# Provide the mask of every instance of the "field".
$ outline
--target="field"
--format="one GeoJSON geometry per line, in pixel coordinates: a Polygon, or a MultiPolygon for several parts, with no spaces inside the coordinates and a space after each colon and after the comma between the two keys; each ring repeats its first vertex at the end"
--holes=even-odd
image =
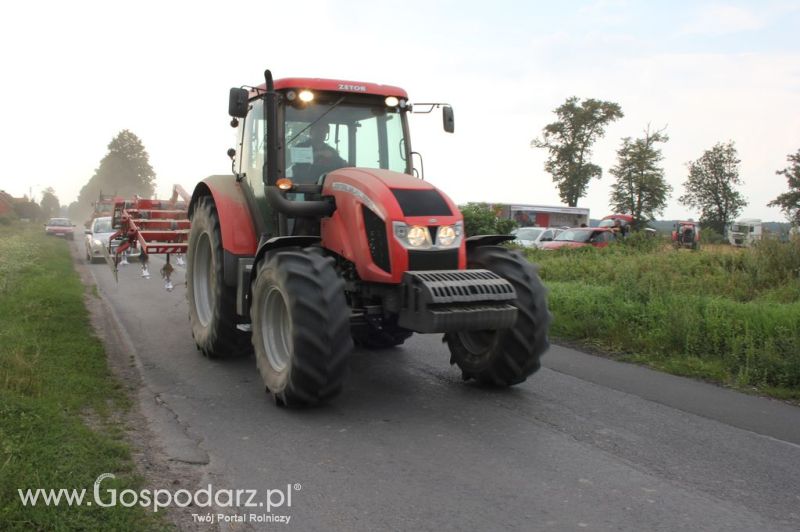
{"type": "Polygon", "coordinates": [[[800,400],[800,239],[789,243],[765,241],[754,249],[737,249],[726,246],[704,246],[701,251],[674,250],[662,240],[631,237],[627,242],[600,250],[592,248],[558,251],[525,250],[529,259],[540,265],[540,274],[550,291],[549,303],[554,316],[552,335],[619,358],[645,364],[673,373],[701,378],[786,399],[800,400]]]}
{"type": "Polygon", "coordinates": [[[43,236],[41,226],[0,225],[0,527],[4,530],[135,530],[164,528],[161,520],[140,508],[77,506],[40,504],[23,508],[17,489],[85,489],[91,494],[95,479],[102,473],[114,473],[117,479],[104,481],[103,488],[120,490],[138,487],[141,483],[134,470],[129,447],[124,438],[125,427],[116,418],[130,406],[130,401],[116,379],[110,374],[102,344],[92,333],[84,299],[86,291],[74,270],[67,243],[59,238],[43,236]]]}

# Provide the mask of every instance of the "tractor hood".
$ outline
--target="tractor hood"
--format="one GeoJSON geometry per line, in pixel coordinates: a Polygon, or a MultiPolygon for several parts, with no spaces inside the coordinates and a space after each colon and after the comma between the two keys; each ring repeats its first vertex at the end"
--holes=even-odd
{"type": "Polygon", "coordinates": [[[408,175],[387,170],[359,168],[343,168],[331,172],[325,177],[322,195],[335,197],[336,211],[328,218],[323,218],[321,230],[322,244],[355,264],[362,280],[386,283],[399,283],[404,271],[418,269],[456,269],[465,267],[465,252],[462,214],[448,196],[429,183],[408,175]],[[419,247],[411,247],[405,238],[405,231],[419,225],[428,236],[427,243],[419,247]],[[447,246],[438,237],[443,226],[449,226],[458,233],[458,238],[447,246]]]}
{"type": "Polygon", "coordinates": [[[403,173],[379,169],[343,168],[332,172],[326,177],[322,194],[336,197],[337,210],[342,207],[342,200],[346,203],[354,199],[371,209],[384,221],[406,221],[413,224],[433,224],[454,223],[462,220],[460,212],[455,204],[445,194],[429,183],[403,173]]]}

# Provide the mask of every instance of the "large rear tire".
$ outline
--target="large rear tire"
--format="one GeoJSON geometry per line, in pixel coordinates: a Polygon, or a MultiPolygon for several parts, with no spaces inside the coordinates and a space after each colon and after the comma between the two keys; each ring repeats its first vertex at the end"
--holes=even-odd
{"type": "Polygon", "coordinates": [[[187,297],[192,334],[198,349],[206,356],[212,358],[238,356],[248,353],[250,349],[248,334],[238,329],[235,307],[236,295],[235,288],[225,285],[223,275],[223,251],[218,214],[212,198],[208,196],[199,199],[193,214],[188,246],[186,268],[187,297]]]}
{"type": "Polygon", "coordinates": [[[301,249],[278,251],[261,263],[253,289],[253,300],[251,305],[252,339],[258,367],[267,389],[281,406],[309,406],[324,402],[336,396],[341,390],[346,368],[347,358],[353,346],[350,330],[350,312],[346,302],[344,282],[333,268],[333,260],[314,252],[301,249]]]}
{"type": "Polygon", "coordinates": [[[466,331],[445,334],[445,339],[451,351],[451,364],[457,364],[462,371],[465,380],[474,379],[483,384],[498,386],[511,386],[522,382],[540,368],[540,356],[550,347],[547,334],[551,316],[546,305],[546,291],[539,278],[535,267],[519,253],[500,246],[482,246],[469,251],[468,268],[490,270],[511,283],[516,291],[517,297],[513,304],[517,309],[517,320],[511,328],[502,330],[466,331]]]}

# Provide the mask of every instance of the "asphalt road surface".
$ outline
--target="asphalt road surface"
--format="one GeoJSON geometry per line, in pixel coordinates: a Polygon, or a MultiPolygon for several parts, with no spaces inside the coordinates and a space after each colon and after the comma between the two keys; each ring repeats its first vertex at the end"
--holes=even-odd
{"type": "MultiPolygon", "coordinates": [[[[117,285],[106,265],[91,266],[101,294],[107,299],[135,347],[144,380],[190,438],[190,445],[173,437],[177,459],[203,462],[215,489],[257,489],[256,501],[280,502],[279,490],[292,493],[291,504],[271,509],[272,514],[292,516],[287,530],[744,530],[800,530],[800,408],[554,346],[545,356],[543,369],[519,387],[495,392],[462,382],[439,335],[417,335],[400,348],[374,352],[354,351],[344,393],[330,406],[300,411],[276,408],[265,392],[253,359],[209,360],[197,353],[190,334],[182,267],[175,273],[176,290],[166,293],[157,271],[163,261],[151,259],[152,279],[143,280],[136,262],[122,271],[117,285]]],[[[231,514],[266,514],[265,508],[232,508],[231,514]]],[[[221,524],[222,529],[244,526],[221,524]]]]}

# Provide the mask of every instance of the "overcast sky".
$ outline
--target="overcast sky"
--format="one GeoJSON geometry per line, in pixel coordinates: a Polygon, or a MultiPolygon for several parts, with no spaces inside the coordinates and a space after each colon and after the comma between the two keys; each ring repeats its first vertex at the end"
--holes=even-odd
{"type": "Polygon", "coordinates": [[[127,128],[142,139],[158,179],[158,193],[165,196],[175,181],[190,190],[204,176],[231,171],[225,151],[235,143],[227,112],[227,90],[232,86],[261,83],[263,69],[270,68],[276,77],[306,76],[377,82],[405,87],[413,101],[445,101],[455,106],[456,134],[443,133],[439,116],[416,115],[412,120],[412,144],[424,157],[425,177],[459,202],[488,201],[558,205],[560,200],[551,178],[542,168],[547,152],[530,148],[530,142],[554,116],[552,111],[571,95],[619,102],[626,116],[611,126],[595,147],[594,161],[605,170],[578,205],[590,208],[593,218],[607,215],[611,168],[622,137],[640,135],[646,126],[666,127],[670,140],[664,147],[666,177],[675,190],[662,218],[698,216],[677,203],[686,177],[686,164],[720,141],[734,140],[739,151],[744,193],[749,202],[742,215],[784,221],[780,211],[765,205],[788,187],[785,178],[774,174],[800,146],[800,1],[728,2],[639,2],[620,0],[571,2],[469,1],[388,2],[336,0],[205,2],[148,1],[4,2],[0,10],[0,47],[2,51],[0,188],[18,196],[52,186],[63,203],[72,202],[96,169],[113,136],[127,128]]]}

